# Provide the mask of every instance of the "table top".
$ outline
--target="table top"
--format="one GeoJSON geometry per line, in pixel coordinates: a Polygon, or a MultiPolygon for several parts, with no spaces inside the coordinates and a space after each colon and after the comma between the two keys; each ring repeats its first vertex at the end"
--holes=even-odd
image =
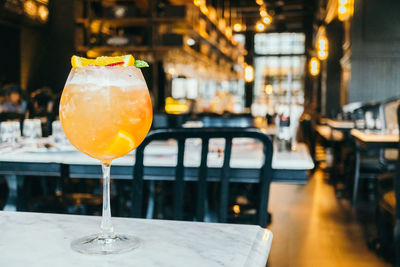
{"type": "Polygon", "coordinates": [[[345,136],[344,137],[344,133],[338,130],[334,129],[327,125],[317,125],[316,128],[315,128],[319,135],[321,135],[324,139],[328,140],[339,141],[343,141],[345,136]]]}
{"type": "Polygon", "coordinates": [[[70,244],[73,239],[98,232],[101,218],[94,216],[87,216],[10,212],[0,211],[0,266],[26,267],[47,266],[69,267],[74,266],[143,266],[150,267],[154,266],[187,267],[216,267],[220,266],[241,267],[264,267],[266,263],[270,249],[273,235],[269,230],[253,225],[223,224],[158,220],[151,220],[124,218],[113,218],[114,228],[119,232],[133,235],[141,239],[143,243],[141,247],[128,253],[113,255],[83,255],[71,250],[70,244]]]}
{"type": "MultiPolygon", "coordinates": [[[[0,153],[0,162],[20,162],[51,163],[85,165],[99,165],[98,160],[92,158],[74,149],[67,151],[51,151],[21,147],[0,153]]],[[[245,137],[238,140],[234,139],[232,147],[232,155],[230,165],[232,168],[257,169],[262,166],[263,160],[262,144],[251,141],[245,137]]],[[[272,165],[272,169],[303,170],[314,169],[314,164],[307,147],[302,143],[298,143],[295,151],[286,151],[280,152],[275,149],[273,156],[272,165]]],[[[176,166],[177,158],[177,147],[176,142],[162,141],[154,141],[145,149],[144,165],[155,167],[171,167],[176,166]]],[[[196,142],[186,143],[185,150],[184,167],[196,167],[200,166],[201,144],[196,142]]],[[[218,153],[218,148],[222,147],[220,141],[216,140],[214,142],[210,141],[210,152],[208,158],[208,166],[217,168],[223,166],[223,153],[218,153]]],[[[112,166],[134,166],[134,151],[123,157],[114,160],[112,166]]]]}
{"type": "Polygon", "coordinates": [[[389,133],[374,131],[368,130],[364,130],[352,129],[350,133],[354,137],[365,143],[371,142],[378,143],[376,142],[385,143],[394,143],[399,142],[399,134],[397,133],[389,133]]]}
{"type": "Polygon", "coordinates": [[[354,127],[354,123],[353,121],[339,120],[331,119],[327,119],[326,121],[327,125],[331,127],[332,128],[337,129],[341,129],[346,130],[353,129],[354,127]]]}

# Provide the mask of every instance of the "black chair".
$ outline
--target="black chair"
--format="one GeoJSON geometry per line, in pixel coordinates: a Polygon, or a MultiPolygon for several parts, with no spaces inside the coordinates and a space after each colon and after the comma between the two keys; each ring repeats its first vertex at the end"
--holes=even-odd
{"type": "MultiPolygon", "coordinates": [[[[397,157],[397,170],[395,171],[385,173],[379,176],[378,181],[378,195],[377,218],[377,229],[379,240],[379,247],[383,255],[390,258],[394,255],[396,256],[396,266],[400,266],[400,206],[398,205],[400,198],[400,159],[397,157]]],[[[397,110],[397,120],[400,129],[400,105],[397,110]]],[[[400,152],[400,144],[398,150],[400,152]]]]}
{"type": "MultiPolygon", "coordinates": [[[[381,151],[372,150],[370,151],[363,151],[363,153],[356,153],[356,161],[359,161],[359,169],[355,170],[352,202],[356,203],[358,195],[360,179],[367,179],[371,182],[372,181],[376,181],[379,175],[385,170],[383,165],[381,161],[381,151]]],[[[364,130],[366,129],[371,130],[376,130],[371,127],[371,123],[366,116],[367,112],[371,114],[373,119],[379,118],[380,114],[380,103],[372,102],[374,103],[368,103],[359,108],[354,110],[353,115],[356,130],[357,129],[364,130]]]]}
{"type": "Polygon", "coordinates": [[[252,138],[262,142],[263,146],[264,160],[263,164],[260,170],[259,181],[259,196],[257,207],[257,214],[255,223],[263,227],[267,226],[270,220],[268,212],[268,204],[270,183],[272,178],[272,168],[271,168],[273,148],[271,139],[260,131],[255,129],[233,128],[188,128],[186,129],[172,129],[156,130],[150,133],[136,151],[136,160],[134,169],[133,190],[133,204],[132,215],[135,217],[143,217],[143,195],[144,168],[143,161],[145,148],[153,141],[173,139],[177,141],[178,147],[178,152],[177,165],[175,169],[173,201],[173,219],[179,220],[183,218],[184,188],[184,183],[188,180],[185,174],[184,160],[185,144],[186,139],[193,138],[198,138],[202,140],[201,149],[201,162],[198,170],[196,179],[197,187],[196,206],[195,208],[197,221],[204,221],[205,216],[207,192],[207,187],[209,179],[208,174],[209,169],[207,164],[209,140],[213,138],[225,138],[224,157],[223,165],[220,169],[220,176],[217,180],[220,186],[219,195],[218,222],[226,222],[227,217],[229,193],[230,173],[231,169],[229,165],[232,151],[232,138],[252,138]]]}
{"type": "Polygon", "coordinates": [[[18,121],[22,121],[24,117],[24,115],[23,113],[13,112],[1,112],[0,115],[0,122],[5,121],[13,120],[18,121]]]}

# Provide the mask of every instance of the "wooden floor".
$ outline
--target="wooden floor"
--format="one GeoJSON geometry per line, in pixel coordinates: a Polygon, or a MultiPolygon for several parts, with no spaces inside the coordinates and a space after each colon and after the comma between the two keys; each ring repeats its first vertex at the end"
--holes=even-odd
{"type": "Polygon", "coordinates": [[[365,225],[361,225],[358,220],[362,216],[368,218],[367,214],[362,214],[352,206],[347,199],[336,199],[333,187],[325,182],[322,170],[317,170],[307,185],[271,184],[270,209],[273,216],[272,223],[268,228],[273,232],[274,236],[268,267],[314,267],[328,267],[332,266],[339,267],[378,267],[391,265],[380,258],[372,251],[368,249],[367,242],[368,236],[365,225]]]}

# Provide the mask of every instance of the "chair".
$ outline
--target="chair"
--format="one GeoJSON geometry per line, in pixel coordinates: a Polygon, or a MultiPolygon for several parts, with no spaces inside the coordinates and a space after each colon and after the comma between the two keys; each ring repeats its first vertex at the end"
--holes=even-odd
{"type": "MultiPolygon", "coordinates": [[[[361,178],[368,179],[372,179],[376,181],[380,173],[384,170],[381,162],[380,151],[371,150],[362,153],[356,152],[356,162],[359,161],[359,168],[356,168],[354,177],[353,196],[352,202],[356,204],[359,189],[358,189],[360,180],[361,178]]],[[[371,119],[375,119],[380,118],[381,122],[380,114],[381,104],[373,102],[375,103],[368,103],[364,105],[359,108],[354,110],[353,115],[354,120],[356,129],[364,130],[366,129],[371,130],[375,130],[371,119]],[[366,116],[370,113],[370,117],[366,116]]]]}
{"type": "Polygon", "coordinates": [[[260,188],[260,192],[258,204],[257,218],[255,223],[263,227],[269,223],[268,204],[270,183],[272,178],[272,157],[273,149],[271,139],[260,131],[255,129],[233,128],[185,128],[183,129],[170,129],[156,130],[150,133],[136,151],[136,161],[134,169],[133,190],[133,204],[132,215],[135,217],[143,217],[142,207],[143,199],[143,191],[144,169],[143,161],[145,148],[153,141],[173,139],[177,141],[178,147],[178,153],[177,164],[175,168],[173,203],[173,218],[177,220],[182,219],[183,214],[184,188],[184,184],[186,180],[184,163],[185,141],[190,138],[198,138],[202,140],[201,149],[201,161],[198,169],[196,182],[197,186],[196,206],[195,208],[197,221],[204,221],[206,206],[207,187],[209,179],[208,174],[209,169],[207,165],[208,151],[209,142],[211,138],[221,138],[225,139],[224,156],[223,165],[220,169],[220,176],[218,180],[220,186],[219,197],[218,222],[226,222],[227,218],[230,176],[231,169],[229,165],[232,151],[232,138],[252,138],[262,142],[263,146],[264,161],[260,170],[259,180],[260,188]]]}
{"type": "MultiPolygon", "coordinates": [[[[394,255],[396,256],[396,266],[400,266],[400,206],[398,205],[400,198],[400,160],[398,156],[397,161],[397,170],[394,172],[388,172],[381,175],[378,180],[378,196],[377,219],[378,234],[380,242],[380,246],[385,254],[394,255]]],[[[400,127],[400,107],[397,102],[397,118],[399,129],[400,127]]],[[[399,145],[398,152],[400,149],[399,145]]]]}
{"type": "MultiPolygon", "coordinates": [[[[394,97],[396,98],[391,98],[383,102],[380,106],[380,111],[379,109],[381,119],[382,129],[391,131],[398,130],[397,117],[397,109],[400,103],[400,97],[394,97]]],[[[380,152],[381,163],[389,170],[395,170],[395,165],[397,161],[398,155],[398,149],[385,149],[380,152]]]]}

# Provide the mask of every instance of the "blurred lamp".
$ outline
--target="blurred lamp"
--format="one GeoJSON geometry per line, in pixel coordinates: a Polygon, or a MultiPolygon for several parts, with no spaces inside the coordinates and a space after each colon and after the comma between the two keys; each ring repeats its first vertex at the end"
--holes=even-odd
{"type": "Polygon", "coordinates": [[[263,17],[267,16],[268,14],[266,8],[263,6],[261,6],[260,9],[260,16],[263,17]]]}
{"type": "Polygon", "coordinates": [[[48,18],[49,12],[47,7],[43,5],[40,5],[38,9],[38,15],[39,19],[43,22],[46,22],[48,18]]]}
{"type": "Polygon", "coordinates": [[[233,26],[233,30],[236,32],[241,32],[243,28],[242,24],[238,23],[235,23],[233,26]]]}
{"type": "Polygon", "coordinates": [[[265,29],[266,28],[264,23],[260,22],[259,21],[256,25],[256,30],[260,32],[264,31],[265,29]]]}
{"type": "Polygon", "coordinates": [[[340,21],[344,21],[349,19],[353,16],[354,10],[354,0],[339,0],[338,3],[338,18],[340,21]]]}
{"type": "Polygon", "coordinates": [[[328,40],[325,35],[320,35],[317,42],[317,55],[320,60],[326,60],[328,56],[328,40]]]}
{"type": "Polygon", "coordinates": [[[320,62],[318,58],[314,57],[313,56],[310,60],[309,65],[309,70],[311,75],[313,76],[317,76],[320,72],[320,62]]]}
{"type": "Polygon", "coordinates": [[[187,45],[192,46],[196,43],[194,39],[190,38],[189,37],[186,41],[187,45]]]}
{"type": "Polygon", "coordinates": [[[200,8],[201,12],[205,15],[208,15],[209,11],[206,5],[204,4],[205,5],[201,5],[200,8]]]}
{"type": "Polygon", "coordinates": [[[256,0],[256,3],[261,6],[265,3],[264,2],[263,0],[256,0]]]}
{"type": "Polygon", "coordinates": [[[265,85],[264,89],[266,94],[268,95],[272,94],[273,90],[273,86],[270,84],[266,85],[265,85]]]}
{"type": "Polygon", "coordinates": [[[244,78],[246,82],[252,82],[254,79],[254,68],[250,65],[246,65],[244,71],[244,78]]]}
{"type": "Polygon", "coordinates": [[[267,25],[269,25],[272,21],[272,19],[270,15],[268,13],[267,16],[263,17],[263,23],[267,25]]]}
{"type": "Polygon", "coordinates": [[[25,1],[24,5],[24,9],[25,13],[31,17],[35,17],[36,16],[38,7],[37,6],[35,2],[31,0],[27,0],[29,1],[25,1]]]}
{"type": "Polygon", "coordinates": [[[194,5],[198,6],[202,6],[200,5],[204,4],[205,1],[203,0],[194,0],[193,3],[194,1],[194,5]]]}

